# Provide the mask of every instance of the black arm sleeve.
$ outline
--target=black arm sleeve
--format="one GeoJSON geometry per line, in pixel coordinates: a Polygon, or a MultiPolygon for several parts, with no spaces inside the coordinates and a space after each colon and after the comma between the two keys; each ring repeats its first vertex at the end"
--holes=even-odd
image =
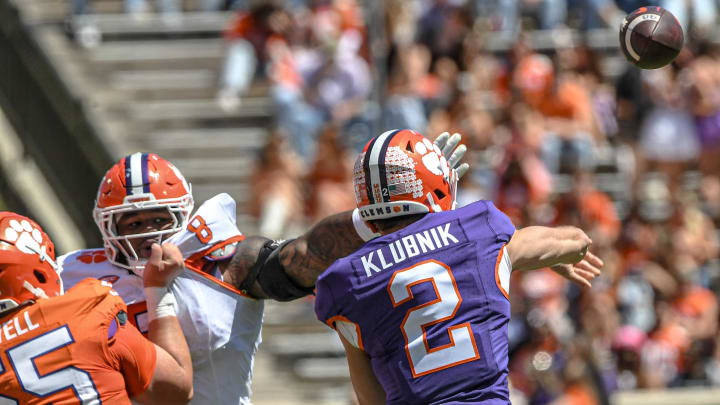
{"type": "Polygon", "coordinates": [[[291,279],[286,274],[284,266],[280,263],[279,254],[281,248],[293,240],[287,240],[281,243],[274,241],[270,244],[264,246],[256,264],[253,268],[258,267],[258,263],[262,263],[257,272],[256,279],[265,294],[269,298],[279,301],[289,301],[313,294],[315,288],[300,286],[291,279]],[[269,245],[273,249],[263,260],[262,254],[269,245]]]}
{"type": "Polygon", "coordinates": [[[256,261],[241,284],[240,284],[238,289],[248,295],[251,288],[257,279],[260,272],[267,258],[274,250],[278,248],[279,244],[277,241],[271,240],[267,240],[262,247],[257,257],[256,261]]]}

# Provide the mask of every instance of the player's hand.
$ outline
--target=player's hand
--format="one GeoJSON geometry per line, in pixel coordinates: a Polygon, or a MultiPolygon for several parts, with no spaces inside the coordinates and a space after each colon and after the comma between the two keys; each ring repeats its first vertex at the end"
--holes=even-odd
{"type": "Polygon", "coordinates": [[[602,260],[591,252],[587,251],[585,255],[584,259],[574,264],[561,264],[551,267],[552,270],[558,274],[582,287],[589,288],[591,287],[591,281],[601,273],[600,270],[604,264],[602,260]]]}
{"type": "Polygon", "coordinates": [[[461,136],[458,132],[450,136],[449,132],[444,132],[435,139],[434,143],[443,153],[447,160],[450,167],[455,170],[458,181],[469,169],[469,163],[460,163],[468,148],[463,144],[458,146],[461,140],[461,136]]]}
{"type": "Polygon", "coordinates": [[[174,278],[181,273],[184,268],[184,261],[181,252],[175,245],[166,243],[162,245],[154,244],[151,247],[151,253],[143,274],[144,287],[167,287],[174,278]]]}

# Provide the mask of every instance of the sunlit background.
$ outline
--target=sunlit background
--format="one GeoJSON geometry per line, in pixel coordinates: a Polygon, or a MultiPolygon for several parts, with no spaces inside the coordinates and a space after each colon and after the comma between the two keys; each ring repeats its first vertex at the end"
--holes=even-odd
{"type": "MultiPolygon", "coordinates": [[[[511,285],[510,366],[513,404],[718,404],[720,398],[720,337],[718,329],[720,194],[720,33],[717,29],[717,0],[284,0],[0,0],[0,208],[34,216],[54,239],[60,252],[102,244],[90,214],[98,183],[113,162],[134,150],[155,152],[174,163],[192,184],[196,205],[222,191],[235,197],[240,230],[279,239],[296,236],[321,217],[354,207],[350,173],[355,155],[369,138],[391,128],[412,128],[432,138],[445,131],[462,133],[471,169],[460,184],[460,203],[491,198],[518,226],[572,224],[582,227],[594,240],[593,250],[605,260],[604,275],[585,293],[546,270],[515,275],[511,285]],[[618,49],[618,26],[627,12],[644,5],[661,5],[674,13],[685,29],[686,46],[671,67],[643,72],[627,63],[618,49]]],[[[315,320],[310,299],[284,304],[268,303],[253,385],[255,404],[352,404],[352,395],[342,346],[330,330],[315,320]]]]}

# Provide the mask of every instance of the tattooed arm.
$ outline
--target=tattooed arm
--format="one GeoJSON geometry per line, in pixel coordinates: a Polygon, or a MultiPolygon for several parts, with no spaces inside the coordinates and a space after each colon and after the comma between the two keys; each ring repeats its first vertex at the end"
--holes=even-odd
{"type": "Polygon", "coordinates": [[[304,287],[312,287],[320,274],[336,260],[346,256],[360,248],[364,243],[355,230],[352,219],[352,211],[347,211],[324,218],[307,232],[283,247],[280,253],[280,260],[290,278],[295,282],[304,287]]]}
{"type": "MultiPolygon", "coordinates": [[[[299,287],[308,289],[313,287],[318,276],[337,259],[344,257],[361,247],[364,242],[355,230],[352,218],[352,211],[348,211],[326,217],[301,236],[282,245],[277,253],[277,260],[290,280],[299,287]]],[[[241,243],[232,259],[221,267],[223,272],[223,279],[230,284],[256,298],[268,298],[268,294],[263,289],[253,273],[254,267],[261,258],[263,263],[270,252],[262,249],[272,240],[264,237],[254,236],[247,238],[241,243]],[[248,277],[252,278],[251,283],[247,282],[248,277]]]]}

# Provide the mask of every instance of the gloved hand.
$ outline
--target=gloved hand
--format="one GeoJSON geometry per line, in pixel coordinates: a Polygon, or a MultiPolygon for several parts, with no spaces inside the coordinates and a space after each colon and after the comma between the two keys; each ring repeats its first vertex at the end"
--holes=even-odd
{"type": "Polygon", "coordinates": [[[468,148],[464,144],[458,145],[461,140],[461,136],[458,132],[450,136],[449,132],[444,132],[435,139],[434,144],[442,151],[448,162],[451,168],[455,170],[458,181],[470,168],[469,163],[460,163],[468,148]]]}

